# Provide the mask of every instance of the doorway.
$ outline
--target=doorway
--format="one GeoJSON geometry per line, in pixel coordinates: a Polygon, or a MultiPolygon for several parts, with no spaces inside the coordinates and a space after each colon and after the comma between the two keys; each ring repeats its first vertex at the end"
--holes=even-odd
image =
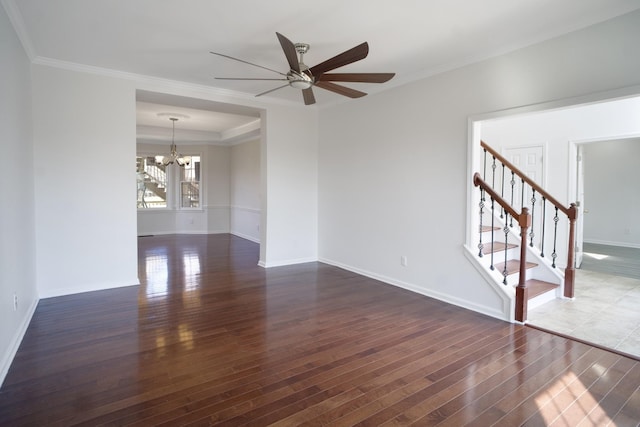
{"type": "Polygon", "coordinates": [[[572,152],[576,152],[576,199],[580,207],[576,237],[576,253],[581,255],[581,260],[576,259],[576,267],[581,267],[584,259],[584,269],[640,279],[640,257],[634,257],[634,250],[640,250],[640,232],[636,224],[637,211],[640,207],[640,188],[635,177],[637,162],[640,157],[640,135],[627,135],[619,138],[602,138],[586,141],[573,141],[572,152]]]}
{"type": "Polygon", "coordinates": [[[261,130],[262,111],[258,109],[166,94],[138,90],[136,94],[137,142],[137,157],[146,161],[136,163],[138,189],[143,185],[150,197],[161,191],[163,196],[160,204],[138,203],[138,235],[187,234],[207,234],[230,233],[257,243],[262,241],[261,158],[262,143],[261,130]],[[178,166],[179,162],[167,165],[158,165],[156,160],[168,155],[171,149],[177,149],[178,153],[191,159],[190,164],[178,166]],[[186,170],[195,166],[197,174],[188,175],[186,170]],[[186,196],[198,203],[185,203],[186,196]],[[149,163],[149,167],[140,168],[141,163],[149,163]]]}
{"type": "MultiPolygon", "coordinates": [[[[605,94],[526,107],[482,115],[469,120],[469,156],[467,248],[475,247],[474,231],[478,229],[477,208],[480,197],[472,182],[473,174],[483,162],[481,140],[502,153],[504,149],[541,144],[546,147],[543,159],[545,188],[553,196],[568,206],[570,202],[581,201],[590,206],[588,187],[585,194],[578,195],[578,167],[577,158],[579,145],[614,139],[640,138],[640,94],[628,92],[628,96],[620,98],[618,92],[609,98],[605,94]]],[[[547,329],[585,339],[602,345],[611,346],[624,344],[605,341],[615,336],[629,336],[629,327],[621,322],[607,322],[608,333],[597,333],[597,325],[607,320],[607,311],[602,305],[605,299],[617,301],[625,296],[615,294],[612,286],[606,286],[616,282],[618,276],[601,276],[596,279],[598,286],[588,286],[587,280],[594,278],[582,277],[587,270],[577,270],[576,275],[575,300],[557,299],[544,304],[529,313],[529,323],[536,324],[547,329]],[[579,337],[577,328],[582,325],[588,320],[591,328],[583,328],[586,335],[579,337]],[[595,296],[595,303],[583,305],[588,294],[595,296]],[[560,324],[558,318],[569,321],[574,324],[560,324]],[[584,318],[575,315],[584,312],[584,318]],[[597,293],[607,291],[608,295],[597,293]]],[[[609,182],[609,193],[618,191],[618,185],[609,182]]],[[[563,270],[566,265],[566,258],[557,262],[563,270]]],[[[558,238],[566,242],[569,234],[566,233],[558,238]]],[[[589,217],[594,211],[590,209],[586,219],[588,228],[589,217]]],[[[624,209],[625,202],[617,204],[619,209],[624,209]]],[[[629,232],[633,235],[634,229],[630,225],[629,232]]],[[[597,174],[597,165],[592,171],[597,174]]],[[[580,237],[582,244],[585,237],[580,237]]],[[[636,164],[639,157],[635,155],[636,164]]]]}

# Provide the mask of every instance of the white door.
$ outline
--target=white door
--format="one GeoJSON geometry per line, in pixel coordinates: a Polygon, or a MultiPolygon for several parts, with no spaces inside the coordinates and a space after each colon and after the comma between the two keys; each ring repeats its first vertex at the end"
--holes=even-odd
{"type": "Polygon", "coordinates": [[[576,188],[576,197],[578,208],[578,214],[576,224],[575,260],[575,268],[580,268],[583,257],[583,239],[584,221],[583,217],[586,212],[584,208],[584,177],[583,154],[583,144],[578,144],[577,149],[576,188]]]}
{"type": "MultiPolygon", "coordinates": [[[[543,145],[530,146],[513,148],[504,148],[502,151],[503,156],[527,176],[544,189],[543,158],[543,145]]],[[[525,190],[524,197],[522,197],[521,190],[522,186],[520,178],[516,174],[513,189],[513,201],[512,206],[519,212],[523,204],[529,208],[530,214],[532,209],[532,198],[533,194],[529,185],[525,185],[525,190]]],[[[542,215],[540,210],[542,206],[541,196],[536,193],[535,198],[535,216],[532,223],[534,245],[540,246],[542,215]]],[[[512,195],[510,182],[512,177],[507,173],[505,180],[505,186],[504,197],[507,202],[511,203],[512,195]]],[[[528,241],[532,238],[529,234],[528,241]]],[[[547,215],[547,222],[549,219],[549,215],[547,215]]],[[[547,241],[548,233],[545,238],[547,241]]]]}

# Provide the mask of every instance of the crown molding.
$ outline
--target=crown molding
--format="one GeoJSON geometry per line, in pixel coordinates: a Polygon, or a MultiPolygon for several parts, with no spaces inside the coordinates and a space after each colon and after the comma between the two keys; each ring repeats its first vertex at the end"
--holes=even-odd
{"type": "Polygon", "coordinates": [[[251,135],[251,137],[258,136],[260,132],[261,126],[261,119],[257,119],[253,121],[222,132],[221,137],[222,141],[229,142],[231,143],[240,140],[246,140],[247,135],[251,135]]]}
{"type": "MultiPolygon", "coordinates": [[[[257,119],[251,122],[223,132],[213,132],[184,129],[180,130],[180,137],[176,142],[181,145],[223,145],[225,146],[236,145],[259,137],[261,129],[261,120],[257,119]]],[[[171,143],[172,138],[165,127],[154,126],[138,125],[136,129],[138,143],[150,143],[168,145],[171,143]]]]}
{"type": "Polygon", "coordinates": [[[287,100],[271,98],[263,98],[259,100],[252,94],[228,90],[210,86],[174,80],[151,76],[117,70],[66,61],[39,56],[35,56],[32,60],[32,64],[78,72],[126,80],[136,83],[139,89],[148,90],[149,87],[153,87],[155,91],[162,90],[178,93],[194,93],[198,95],[233,103],[241,102],[245,105],[257,108],[264,108],[270,105],[292,106],[299,107],[299,103],[287,100]]]}

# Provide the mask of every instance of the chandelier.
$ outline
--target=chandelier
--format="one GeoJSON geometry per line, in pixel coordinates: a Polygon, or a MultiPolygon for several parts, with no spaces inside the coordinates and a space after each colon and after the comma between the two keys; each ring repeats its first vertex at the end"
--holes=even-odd
{"type": "Polygon", "coordinates": [[[168,117],[172,122],[173,127],[172,134],[172,142],[170,150],[170,154],[167,156],[157,156],[155,157],[157,165],[162,165],[166,166],[174,163],[175,162],[182,167],[190,165],[191,161],[191,156],[183,156],[177,152],[177,148],[175,142],[175,124],[178,119],[177,117],[168,117]]]}

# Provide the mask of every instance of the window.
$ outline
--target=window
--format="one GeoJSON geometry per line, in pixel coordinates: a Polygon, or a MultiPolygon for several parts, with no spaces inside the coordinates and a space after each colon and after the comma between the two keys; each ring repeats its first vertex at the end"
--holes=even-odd
{"type": "Polygon", "coordinates": [[[137,209],[165,209],[169,208],[186,209],[201,209],[200,193],[201,171],[201,156],[197,155],[191,156],[191,164],[181,167],[174,163],[166,166],[156,163],[156,157],[163,157],[160,155],[145,154],[137,156],[136,161],[137,183],[137,209]]]}
{"type": "Polygon", "coordinates": [[[148,156],[140,157],[136,157],[137,185],[137,208],[167,208],[167,167],[160,165],[156,165],[155,156],[148,156]]]}
{"type": "Polygon", "coordinates": [[[191,163],[180,168],[180,208],[200,208],[200,179],[201,167],[200,156],[191,156],[191,163]]]}

